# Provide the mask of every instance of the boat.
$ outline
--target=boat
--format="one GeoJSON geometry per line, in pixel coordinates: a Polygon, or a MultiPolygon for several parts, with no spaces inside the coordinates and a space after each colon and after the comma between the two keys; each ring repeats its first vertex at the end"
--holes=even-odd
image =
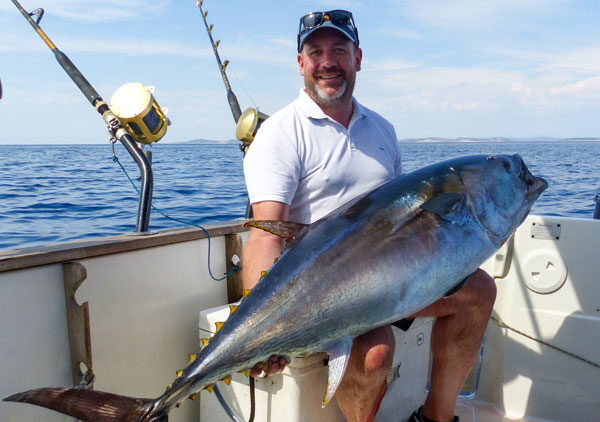
{"type": "MultiPolygon", "coordinates": [[[[85,380],[87,368],[78,363],[87,361],[93,369],[96,389],[130,396],[157,397],[199,346],[199,313],[237,300],[241,292],[237,273],[224,282],[216,282],[209,277],[206,259],[209,237],[198,228],[177,228],[145,236],[125,235],[21,249],[0,251],[0,306],[2,347],[0,351],[0,395],[5,396],[15,392],[43,386],[73,385],[85,380]],[[90,345],[85,342],[85,328],[77,330],[81,303],[88,303],[90,345]]],[[[465,395],[457,402],[457,413],[465,422],[536,421],[596,421],[600,404],[600,294],[596,284],[600,268],[597,251],[600,240],[600,220],[532,215],[527,218],[507,244],[482,266],[497,280],[498,295],[487,331],[481,359],[465,395]]],[[[232,269],[239,258],[247,232],[239,220],[209,226],[212,272],[219,273],[232,269]]],[[[0,404],[1,421],[43,420],[64,422],[70,418],[40,408],[11,403],[0,404]]],[[[214,396],[204,390],[197,401],[188,401],[170,415],[173,421],[199,421],[201,406],[214,406],[214,396]]],[[[425,395],[427,370],[420,381],[408,375],[413,357],[400,367],[394,382],[411,391],[420,384],[419,396],[425,395]]],[[[280,398],[270,394],[257,404],[257,416],[267,411],[280,398]]],[[[268,385],[292,376],[292,370],[260,380],[268,385]]],[[[402,402],[403,398],[387,396],[385,401],[402,402]]],[[[377,420],[388,421],[383,413],[377,420]]]]}
{"type": "MultiPolygon", "coordinates": [[[[26,248],[0,251],[0,336],[3,342],[0,351],[0,396],[43,386],[77,386],[137,397],[157,397],[199,347],[200,338],[212,330],[223,308],[242,297],[241,280],[236,271],[248,232],[242,219],[205,226],[206,230],[189,226],[150,232],[143,209],[149,208],[147,194],[142,194],[137,233],[26,248]],[[217,283],[211,274],[228,273],[227,279],[217,283]]],[[[600,404],[600,292],[598,288],[600,232],[600,205],[593,219],[530,215],[505,245],[481,266],[496,279],[498,294],[481,352],[455,408],[462,422],[545,421],[561,422],[597,421],[600,404]]],[[[334,402],[324,409],[319,405],[325,391],[326,367],[320,355],[294,360],[283,373],[256,380],[256,421],[291,421],[334,422],[343,420],[334,402]]],[[[390,386],[377,417],[378,422],[403,421],[423,400],[427,387],[429,359],[428,346],[431,320],[421,319],[406,332],[396,331],[397,345],[394,365],[389,377],[390,386]]],[[[230,386],[220,383],[214,394],[203,390],[196,401],[188,400],[170,414],[170,421],[200,422],[249,420],[248,380],[240,375],[230,386]]],[[[72,418],[38,407],[1,402],[0,420],[8,422],[28,420],[68,421],[72,418]]]]}

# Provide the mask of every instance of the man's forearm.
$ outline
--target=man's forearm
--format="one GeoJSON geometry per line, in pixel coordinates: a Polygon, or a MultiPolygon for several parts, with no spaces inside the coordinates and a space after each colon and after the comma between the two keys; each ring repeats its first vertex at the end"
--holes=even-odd
{"type": "Polygon", "coordinates": [[[243,253],[242,262],[242,277],[244,289],[250,289],[254,287],[260,278],[262,271],[266,271],[273,265],[274,261],[281,253],[285,244],[282,239],[276,236],[258,229],[252,229],[248,239],[243,253]]]}

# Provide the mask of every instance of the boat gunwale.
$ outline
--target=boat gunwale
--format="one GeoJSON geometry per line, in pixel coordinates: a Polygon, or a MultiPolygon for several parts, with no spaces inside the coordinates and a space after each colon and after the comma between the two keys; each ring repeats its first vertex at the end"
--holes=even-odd
{"type": "MultiPolygon", "coordinates": [[[[0,273],[10,271],[100,256],[132,251],[178,243],[199,240],[207,238],[206,232],[196,227],[190,226],[185,226],[152,231],[147,234],[132,233],[85,239],[68,242],[16,249],[0,250],[0,273]]],[[[215,237],[245,232],[250,229],[242,227],[246,220],[238,219],[203,225],[211,237],[215,237]]]]}
{"type": "MultiPolygon", "coordinates": [[[[10,271],[100,256],[149,248],[183,242],[203,239],[207,237],[204,231],[192,226],[185,226],[152,231],[148,234],[140,234],[132,233],[110,236],[85,239],[75,241],[16,249],[0,250],[0,273],[10,271]]],[[[250,229],[242,226],[248,219],[235,219],[204,225],[211,237],[246,232],[250,229]]],[[[530,214],[528,218],[534,217],[544,220],[590,220],[590,218],[558,216],[538,214],[530,214]]]]}

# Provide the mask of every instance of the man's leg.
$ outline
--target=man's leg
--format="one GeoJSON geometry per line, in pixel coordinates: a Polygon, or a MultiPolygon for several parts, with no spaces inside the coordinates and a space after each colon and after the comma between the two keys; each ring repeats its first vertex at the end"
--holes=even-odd
{"type": "Polygon", "coordinates": [[[414,316],[433,316],[437,317],[432,329],[431,344],[433,359],[429,393],[423,407],[422,415],[435,421],[444,422],[453,420],[456,401],[461,388],[478,354],[488,321],[496,296],[496,286],[494,281],[488,274],[481,270],[477,270],[471,277],[467,284],[451,296],[441,299],[419,312],[414,316]]]}
{"type": "Polygon", "coordinates": [[[348,422],[372,422],[387,387],[387,375],[392,365],[395,341],[390,325],[376,329],[358,337],[354,341],[346,372],[335,395],[340,409],[348,422]]]}

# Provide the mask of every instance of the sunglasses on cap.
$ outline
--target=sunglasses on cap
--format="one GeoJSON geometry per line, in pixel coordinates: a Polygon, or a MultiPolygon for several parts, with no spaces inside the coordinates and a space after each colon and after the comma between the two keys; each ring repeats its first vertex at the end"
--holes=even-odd
{"type": "Polygon", "coordinates": [[[359,42],[358,37],[358,32],[351,12],[344,10],[332,10],[325,12],[312,12],[300,18],[298,38],[298,51],[300,52],[305,39],[317,28],[325,26],[340,30],[342,32],[358,47],[359,42]]]}

